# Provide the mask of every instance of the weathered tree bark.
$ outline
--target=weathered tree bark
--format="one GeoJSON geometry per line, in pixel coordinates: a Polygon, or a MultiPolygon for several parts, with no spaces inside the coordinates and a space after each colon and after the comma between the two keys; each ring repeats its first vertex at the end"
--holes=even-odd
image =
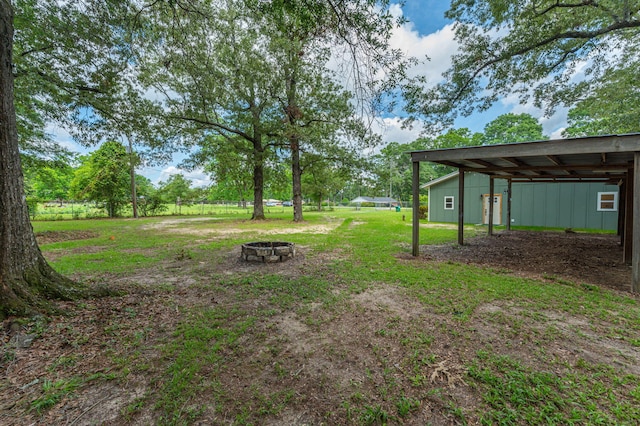
{"type": "Polygon", "coordinates": [[[253,155],[254,167],[253,173],[254,185],[254,206],[251,220],[265,220],[263,201],[264,181],[264,149],[262,145],[262,141],[261,136],[257,135],[254,139],[253,155]]]}
{"type": "Polygon", "coordinates": [[[80,295],[81,287],[77,284],[55,272],[47,263],[38,246],[34,232],[29,219],[19,152],[13,89],[12,51],[13,47],[13,12],[10,0],[0,0],[0,319],[10,315],[23,315],[48,308],[47,299],[54,298],[69,299],[80,295]]]}
{"type": "Polygon", "coordinates": [[[302,170],[300,162],[300,155],[299,142],[298,138],[292,137],[290,141],[291,150],[292,172],[293,207],[294,213],[294,222],[303,222],[302,201],[302,185],[301,181],[302,175],[302,170]]]}

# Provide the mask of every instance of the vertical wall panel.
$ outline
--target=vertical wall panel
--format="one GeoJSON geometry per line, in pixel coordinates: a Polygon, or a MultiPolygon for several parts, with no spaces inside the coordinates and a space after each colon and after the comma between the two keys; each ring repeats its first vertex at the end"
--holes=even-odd
{"type": "MultiPolygon", "coordinates": [[[[617,212],[597,212],[597,192],[618,192],[618,186],[595,183],[539,183],[521,182],[513,184],[512,226],[538,226],[558,228],[585,228],[615,230],[617,226],[617,212]]],[[[430,221],[457,223],[458,180],[457,176],[430,187],[430,221]],[[446,195],[454,197],[454,210],[444,210],[444,199],[446,195]]],[[[465,223],[482,224],[482,194],[489,194],[489,177],[484,175],[469,173],[465,176],[465,223]]],[[[496,179],[494,193],[503,193],[502,201],[503,223],[506,224],[506,195],[507,181],[496,179]]]]}

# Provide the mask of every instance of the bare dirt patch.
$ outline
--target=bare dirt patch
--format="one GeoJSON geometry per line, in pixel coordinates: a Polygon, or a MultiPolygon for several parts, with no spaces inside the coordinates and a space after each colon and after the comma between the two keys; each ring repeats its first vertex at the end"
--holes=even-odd
{"type": "Polygon", "coordinates": [[[45,231],[36,233],[36,238],[39,245],[49,244],[58,242],[74,240],[78,240],[95,238],[99,236],[99,234],[95,232],[89,231],[45,231]]]}
{"type": "Polygon", "coordinates": [[[420,252],[423,259],[477,264],[489,267],[510,269],[517,274],[539,278],[557,277],[581,283],[587,283],[624,291],[630,291],[631,275],[631,267],[622,262],[622,249],[617,236],[608,234],[596,234],[520,231],[503,231],[491,237],[486,236],[467,239],[462,247],[456,244],[420,246],[420,252]]]}
{"type": "Polygon", "coordinates": [[[181,234],[205,236],[214,236],[218,235],[223,236],[250,233],[254,235],[269,235],[292,234],[306,233],[317,234],[327,234],[339,226],[344,220],[333,220],[328,223],[319,225],[312,225],[298,224],[294,227],[273,228],[268,230],[258,229],[250,229],[237,227],[219,226],[220,219],[210,218],[185,218],[183,219],[169,219],[158,222],[151,225],[147,225],[142,229],[150,229],[158,231],[169,232],[181,234]],[[200,222],[200,226],[195,228],[181,225],[195,224],[200,222]],[[211,227],[203,228],[202,224],[209,221],[211,222],[211,227]]]}

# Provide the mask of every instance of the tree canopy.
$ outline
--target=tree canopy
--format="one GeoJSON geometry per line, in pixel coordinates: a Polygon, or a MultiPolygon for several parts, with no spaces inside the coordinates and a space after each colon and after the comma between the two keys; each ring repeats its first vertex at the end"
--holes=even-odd
{"type": "Polygon", "coordinates": [[[458,114],[467,115],[478,109],[483,110],[491,106],[498,98],[506,95],[517,94],[523,103],[530,100],[550,113],[560,105],[570,105],[589,96],[596,87],[606,87],[611,74],[625,69],[631,76],[637,70],[638,62],[637,54],[630,62],[624,52],[637,52],[640,41],[640,1],[601,0],[597,1],[538,0],[522,2],[495,0],[453,0],[446,16],[455,21],[455,36],[460,48],[453,58],[452,64],[440,82],[427,82],[423,77],[407,87],[408,110],[415,117],[426,117],[435,122],[449,124],[458,114]]]}
{"type": "Polygon", "coordinates": [[[121,143],[114,141],[107,141],[97,150],[86,157],[76,172],[71,184],[70,192],[74,198],[79,200],[83,199],[102,203],[107,211],[109,217],[116,217],[122,208],[131,201],[129,190],[129,156],[125,148],[121,143]]]}
{"type": "MultiPolygon", "coordinates": [[[[353,2],[320,1],[316,2],[281,1],[263,2],[229,0],[221,3],[195,2],[186,8],[172,4],[153,4],[141,11],[140,19],[148,23],[150,30],[139,34],[138,40],[146,49],[139,56],[142,80],[148,89],[156,93],[169,127],[178,130],[183,148],[210,146],[212,134],[218,147],[201,149],[192,158],[192,162],[205,166],[216,159],[206,157],[207,153],[232,151],[252,168],[253,219],[265,219],[262,207],[268,163],[275,155],[283,159],[278,150],[287,149],[291,152],[294,206],[301,206],[300,155],[306,150],[319,154],[327,146],[349,139],[362,143],[372,140],[366,136],[366,128],[356,118],[355,104],[366,101],[373,106],[380,87],[378,66],[389,69],[398,66],[397,53],[389,48],[388,39],[395,20],[386,10],[387,2],[360,0],[353,2]],[[356,94],[369,91],[366,95],[355,96],[338,83],[336,75],[329,70],[327,64],[339,47],[348,50],[356,83],[350,87],[356,94]]],[[[293,218],[300,221],[302,210],[298,208],[293,218]]]]}
{"type": "Polygon", "coordinates": [[[519,114],[508,113],[500,116],[490,122],[484,127],[484,131],[480,139],[483,145],[512,143],[543,140],[548,138],[543,133],[543,127],[535,118],[530,115],[525,113],[519,114]]]}
{"type": "Polygon", "coordinates": [[[637,132],[640,128],[640,85],[638,81],[637,68],[631,69],[627,68],[609,71],[606,75],[605,81],[598,85],[594,89],[588,96],[577,102],[568,114],[568,126],[562,134],[566,137],[579,137],[608,134],[620,134],[637,132]]]}

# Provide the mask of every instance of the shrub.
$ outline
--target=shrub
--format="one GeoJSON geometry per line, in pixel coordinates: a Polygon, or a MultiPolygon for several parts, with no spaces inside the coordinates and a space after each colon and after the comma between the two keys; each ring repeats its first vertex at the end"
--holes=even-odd
{"type": "Polygon", "coordinates": [[[428,206],[424,205],[420,205],[422,206],[419,206],[419,219],[427,219],[428,210],[428,206]]]}
{"type": "Polygon", "coordinates": [[[38,208],[38,204],[39,200],[36,198],[32,197],[28,197],[26,201],[27,201],[27,205],[29,214],[32,219],[33,220],[37,214],[38,208]]]}

